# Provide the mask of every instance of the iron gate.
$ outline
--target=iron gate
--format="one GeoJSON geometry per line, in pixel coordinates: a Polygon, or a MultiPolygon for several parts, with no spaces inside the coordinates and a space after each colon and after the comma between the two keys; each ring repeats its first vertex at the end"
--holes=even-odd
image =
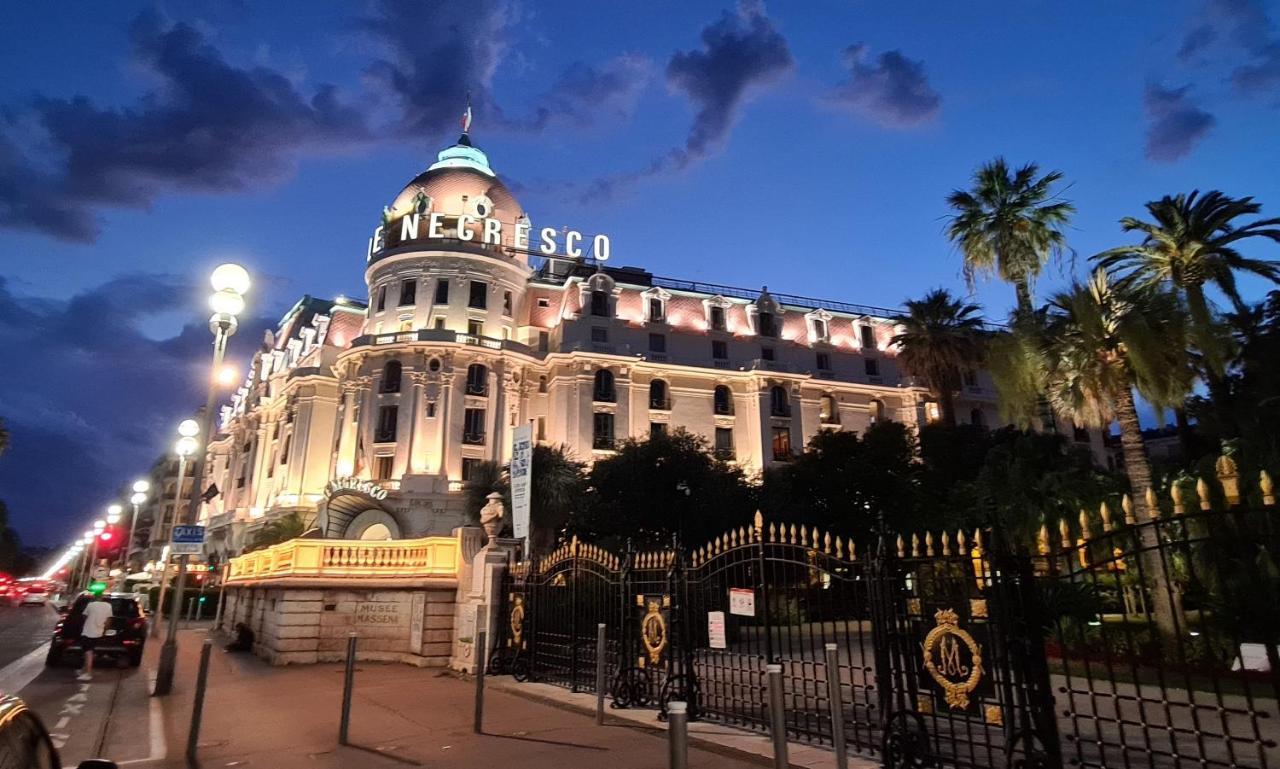
{"type": "Polygon", "coordinates": [[[756,521],[683,555],[681,549],[616,555],[574,540],[550,556],[511,568],[505,578],[499,646],[490,668],[579,690],[594,691],[595,625],[607,625],[606,668],[614,707],[655,707],[662,718],[671,699],[688,701],[693,716],[758,729],[768,728],[765,663],[783,664],[788,736],[811,743],[831,740],[825,645],[836,644],[845,731],[850,747],[895,767],[1234,767],[1260,769],[1280,768],[1276,701],[1280,692],[1280,587],[1280,530],[1273,498],[1258,507],[1186,513],[1179,501],[1171,517],[1113,524],[1104,505],[1100,518],[1082,514],[1079,527],[1062,525],[1060,542],[1043,531],[1037,553],[1017,552],[993,531],[884,537],[864,555],[850,541],[811,529],[756,521]]]}

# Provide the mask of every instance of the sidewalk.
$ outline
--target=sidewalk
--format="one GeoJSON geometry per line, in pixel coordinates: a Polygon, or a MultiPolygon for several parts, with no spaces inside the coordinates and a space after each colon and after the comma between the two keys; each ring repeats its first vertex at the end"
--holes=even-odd
{"type": "MultiPolygon", "coordinates": [[[[205,767],[257,767],[276,769],[374,769],[411,766],[487,769],[496,766],[518,766],[524,769],[558,769],[586,765],[616,769],[659,769],[667,766],[667,741],[656,722],[645,725],[617,719],[602,728],[578,712],[520,697],[491,685],[485,695],[485,735],[472,734],[474,684],[445,672],[393,664],[361,663],[357,666],[350,735],[357,747],[337,746],[343,675],[341,665],[274,668],[251,656],[225,654],[217,642],[212,653],[200,746],[200,764],[205,767]]],[[[166,698],[165,713],[168,759],[145,768],[182,768],[202,632],[185,630],[180,636],[180,656],[173,694],[166,698]]],[[[689,765],[694,769],[743,769],[761,766],[760,758],[743,758],[691,747],[689,765]]]]}

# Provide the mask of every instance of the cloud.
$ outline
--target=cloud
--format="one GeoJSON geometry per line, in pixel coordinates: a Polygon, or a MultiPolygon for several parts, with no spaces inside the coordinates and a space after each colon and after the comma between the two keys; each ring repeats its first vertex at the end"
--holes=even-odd
{"type": "Polygon", "coordinates": [[[652,72],[651,62],[646,57],[635,55],[622,55],[598,67],[578,62],[568,66],[548,91],[537,99],[534,115],[527,123],[528,129],[538,131],[559,123],[578,128],[588,128],[604,122],[630,121],[643,91],[651,80],[652,72]]]}
{"type": "Polygon", "coordinates": [[[1144,106],[1148,119],[1148,129],[1146,139],[1146,156],[1150,159],[1162,162],[1173,162],[1186,156],[1214,125],[1215,117],[1198,107],[1189,96],[1190,86],[1174,89],[1166,89],[1155,83],[1147,85],[1144,95],[1144,106]]]}
{"type": "Polygon", "coordinates": [[[1248,96],[1261,97],[1277,95],[1280,90],[1280,35],[1261,0],[1207,0],[1196,18],[1196,23],[1184,36],[1178,55],[1183,62],[1192,62],[1211,47],[1216,46],[1239,63],[1242,54],[1246,61],[1236,64],[1231,76],[1231,81],[1237,91],[1248,96]]]}
{"type": "MultiPolygon", "coordinates": [[[[12,431],[12,449],[0,459],[0,488],[22,536],[29,542],[57,542],[78,531],[125,483],[147,470],[172,437],[176,423],[203,402],[203,384],[209,361],[211,337],[203,318],[198,316],[199,288],[173,275],[134,274],[118,277],[63,301],[17,294],[0,276],[0,359],[5,360],[5,376],[0,377],[0,413],[12,431]],[[190,309],[193,321],[166,338],[152,339],[140,331],[141,325],[152,317],[190,309]]],[[[232,338],[229,360],[246,363],[265,329],[275,324],[270,318],[242,318],[240,333],[232,338]]]]}
{"type": "Polygon", "coordinates": [[[277,181],[291,174],[297,157],[304,151],[334,150],[369,136],[360,111],[341,102],[334,87],[322,84],[309,96],[300,92],[286,77],[269,67],[234,67],[189,24],[166,24],[155,13],[143,13],[130,26],[132,61],[156,77],[158,85],[127,108],[99,108],[88,97],[58,98],[41,97],[0,114],[0,227],[44,233],[71,242],[93,242],[100,230],[99,212],[106,208],[146,208],[164,191],[230,192],[277,181]]]}
{"type": "Polygon", "coordinates": [[[603,177],[589,183],[580,198],[584,200],[606,199],[648,177],[684,169],[716,152],[724,144],[745,102],[753,92],[775,82],[793,67],[793,60],[786,40],[766,14],[762,3],[742,0],[734,12],[724,12],[718,20],[705,27],[701,32],[702,48],[673,53],[666,67],[666,81],[671,90],[686,97],[695,110],[694,117],[682,146],[674,147],[653,158],[640,170],[603,177]]]}
{"type": "Polygon", "coordinates": [[[896,50],[882,53],[873,64],[867,62],[868,48],[860,43],[848,47],[844,53],[845,64],[849,70],[849,80],[834,88],[826,102],[849,110],[889,128],[908,128],[933,120],[939,112],[941,100],[938,94],[930,85],[922,62],[909,59],[896,50]]]}

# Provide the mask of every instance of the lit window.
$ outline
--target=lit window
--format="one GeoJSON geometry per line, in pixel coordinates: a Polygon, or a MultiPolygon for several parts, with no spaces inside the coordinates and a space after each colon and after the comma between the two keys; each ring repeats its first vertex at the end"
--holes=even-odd
{"type": "Polygon", "coordinates": [[[789,428],[783,427],[774,427],[772,430],[772,452],[774,461],[789,461],[792,457],[791,440],[789,428]]]}
{"type": "Polygon", "coordinates": [[[820,422],[824,424],[839,424],[839,414],[836,400],[832,394],[823,394],[819,400],[819,412],[820,422]]]}

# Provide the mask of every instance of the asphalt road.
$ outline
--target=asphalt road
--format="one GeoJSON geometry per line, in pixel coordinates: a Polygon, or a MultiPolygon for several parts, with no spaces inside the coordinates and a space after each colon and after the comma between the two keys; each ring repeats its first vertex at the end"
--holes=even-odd
{"type": "Polygon", "coordinates": [[[98,666],[91,682],[77,681],[79,658],[71,659],[56,667],[45,667],[45,656],[52,629],[58,618],[52,607],[0,607],[0,692],[20,695],[46,726],[61,754],[64,765],[74,766],[81,760],[94,757],[106,757],[118,762],[142,760],[157,754],[156,736],[163,740],[163,725],[158,722],[159,702],[152,705],[145,668],[132,668],[105,661],[98,666]]]}
{"type": "Polygon", "coordinates": [[[6,604],[0,606],[0,668],[7,666],[26,655],[49,640],[52,629],[57,620],[57,613],[50,606],[10,606],[6,604]]]}

